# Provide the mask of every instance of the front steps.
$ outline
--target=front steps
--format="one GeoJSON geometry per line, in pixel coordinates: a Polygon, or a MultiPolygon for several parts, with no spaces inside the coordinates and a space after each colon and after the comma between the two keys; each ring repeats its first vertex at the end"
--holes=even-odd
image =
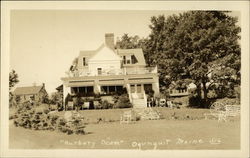
{"type": "Polygon", "coordinates": [[[147,106],[144,99],[133,99],[133,108],[143,108],[147,107],[147,106]]]}
{"type": "Polygon", "coordinates": [[[145,98],[144,100],[144,94],[142,93],[132,93],[131,96],[132,96],[132,100],[133,108],[143,108],[147,107],[147,103],[145,98]]]}

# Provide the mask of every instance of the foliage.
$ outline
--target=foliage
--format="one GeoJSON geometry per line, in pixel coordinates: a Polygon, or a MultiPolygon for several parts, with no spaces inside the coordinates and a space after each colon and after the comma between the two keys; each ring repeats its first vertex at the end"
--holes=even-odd
{"type": "Polygon", "coordinates": [[[196,95],[190,95],[189,98],[188,102],[189,100],[188,106],[191,107],[197,107],[195,108],[199,107],[200,103],[202,102],[202,98],[200,96],[196,95]]]}
{"type": "Polygon", "coordinates": [[[78,95],[77,94],[74,98],[73,96],[73,104],[75,108],[76,106],[77,112],[83,104],[84,102],[82,98],[78,95]]]}
{"type": "Polygon", "coordinates": [[[55,92],[51,94],[51,98],[50,99],[51,104],[55,104],[59,106],[57,107],[62,107],[63,105],[63,97],[62,93],[58,92],[55,92]]]}
{"type": "Polygon", "coordinates": [[[115,107],[118,108],[131,108],[132,107],[132,103],[131,105],[129,98],[127,94],[124,94],[120,96],[119,97],[116,103],[115,102],[115,107]]]}
{"type": "Polygon", "coordinates": [[[44,92],[44,93],[41,99],[41,103],[49,104],[48,103],[50,102],[49,97],[47,92],[44,92]]]}
{"type": "Polygon", "coordinates": [[[201,92],[202,90],[206,101],[209,88],[205,85],[208,83],[221,83],[222,87],[229,83],[239,83],[240,77],[240,47],[238,43],[239,37],[240,29],[236,24],[238,19],[228,16],[225,12],[213,11],[190,11],[177,15],[170,16],[166,19],[163,15],[151,18],[151,26],[150,24],[151,32],[147,46],[146,57],[148,62],[154,65],[158,65],[160,73],[160,84],[168,86],[169,80],[174,81],[185,79],[185,78],[193,80],[193,82],[197,87],[197,93],[201,98],[201,92]],[[167,74],[171,77],[166,78],[167,74]],[[220,72],[216,70],[220,68],[220,72]]]}
{"type": "Polygon", "coordinates": [[[19,82],[18,77],[18,75],[15,70],[12,70],[9,74],[9,89],[10,89],[16,85],[14,84],[17,84],[19,82]]]}
{"type": "Polygon", "coordinates": [[[19,101],[20,100],[17,100],[15,95],[13,93],[9,92],[9,107],[16,107],[18,105],[19,101]]]}
{"type": "Polygon", "coordinates": [[[145,87],[145,92],[149,97],[153,97],[154,95],[154,90],[150,89],[146,89],[145,87]]]}
{"type": "Polygon", "coordinates": [[[106,100],[102,101],[101,100],[99,108],[102,109],[112,109],[113,108],[113,104],[110,103],[106,100]]]}
{"type": "MultiPolygon", "coordinates": [[[[15,86],[19,81],[18,78],[18,74],[14,71],[16,70],[12,70],[9,74],[9,90],[11,90],[11,88],[15,86]]],[[[15,106],[17,106],[18,103],[15,96],[12,92],[9,92],[9,105],[10,107],[15,106]]]]}
{"type": "Polygon", "coordinates": [[[19,107],[15,116],[14,116],[10,118],[14,118],[14,125],[30,129],[39,130],[57,130],[64,133],[71,134],[75,133],[76,134],[85,134],[84,128],[85,128],[84,124],[83,119],[84,118],[79,115],[72,115],[74,116],[70,119],[72,120],[67,121],[63,118],[59,118],[59,116],[49,114],[49,110],[47,109],[42,110],[44,111],[35,110],[32,106],[30,102],[25,102],[19,107]]]}
{"type": "Polygon", "coordinates": [[[122,39],[118,39],[116,43],[116,48],[121,49],[128,49],[139,48],[143,48],[144,46],[144,41],[145,43],[146,39],[140,39],[139,36],[135,35],[137,36],[129,36],[128,34],[124,34],[121,38],[122,39]]]}

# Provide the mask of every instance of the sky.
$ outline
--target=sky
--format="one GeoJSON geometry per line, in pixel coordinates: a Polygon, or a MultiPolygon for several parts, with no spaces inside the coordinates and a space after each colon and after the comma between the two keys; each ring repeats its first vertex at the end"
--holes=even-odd
{"type": "MultiPolygon", "coordinates": [[[[104,37],[105,33],[114,33],[115,38],[120,37],[125,33],[132,35],[137,35],[140,37],[147,37],[150,32],[149,26],[151,17],[164,14],[166,16],[180,13],[183,11],[106,11],[68,10],[16,10],[11,11],[10,26],[10,70],[13,69],[17,72],[20,82],[15,86],[32,86],[35,82],[36,86],[45,83],[46,90],[50,93],[56,91],[55,88],[62,84],[61,77],[67,76],[64,74],[69,68],[74,58],[77,57],[81,50],[93,50],[98,48],[104,41],[104,37]]],[[[232,13],[233,16],[238,16],[238,14],[232,13]]]]}

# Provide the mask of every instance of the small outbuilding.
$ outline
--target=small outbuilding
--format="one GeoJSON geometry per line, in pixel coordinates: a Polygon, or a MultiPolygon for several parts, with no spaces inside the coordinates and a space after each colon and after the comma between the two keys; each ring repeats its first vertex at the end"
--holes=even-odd
{"type": "Polygon", "coordinates": [[[37,86],[33,85],[35,86],[22,87],[18,87],[14,90],[13,94],[20,99],[20,102],[31,101],[33,101],[42,102],[47,95],[48,97],[48,94],[46,90],[45,91],[45,86],[44,82],[41,86],[37,86]]]}

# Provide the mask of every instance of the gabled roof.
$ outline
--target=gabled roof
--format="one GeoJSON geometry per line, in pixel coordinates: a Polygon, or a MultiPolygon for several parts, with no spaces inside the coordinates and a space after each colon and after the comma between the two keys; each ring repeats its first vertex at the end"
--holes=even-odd
{"type": "Polygon", "coordinates": [[[93,56],[106,45],[104,44],[102,44],[98,49],[94,50],[90,50],[80,51],[79,56],[80,57],[92,57],[93,56]]]}
{"type": "Polygon", "coordinates": [[[143,53],[142,49],[141,48],[137,48],[135,49],[117,49],[118,56],[119,55],[134,55],[136,58],[138,62],[139,63],[133,64],[136,65],[146,65],[145,59],[143,53]]]}
{"type": "Polygon", "coordinates": [[[59,91],[62,90],[63,90],[63,84],[62,84],[55,89],[59,91]]]}
{"type": "Polygon", "coordinates": [[[41,90],[43,86],[31,86],[27,87],[18,87],[14,90],[13,94],[18,95],[27,95],[38,94],[40,90],[41,90]]]}
{"type": "Polygon", "coordinates": [[[118,61],[116,60],[120,61],[121,59],[119,55],[117,55],[117,53],[112,49],[106,45],[102,46],[99,50],[98,48],[97,54],[96,52],[95,55],[91,56],[91,59],[90,57],[89,62],[94,61],[102,61],[100,60],[108,61],[110,60],[111,61],[115,60],[118,61]]]}

